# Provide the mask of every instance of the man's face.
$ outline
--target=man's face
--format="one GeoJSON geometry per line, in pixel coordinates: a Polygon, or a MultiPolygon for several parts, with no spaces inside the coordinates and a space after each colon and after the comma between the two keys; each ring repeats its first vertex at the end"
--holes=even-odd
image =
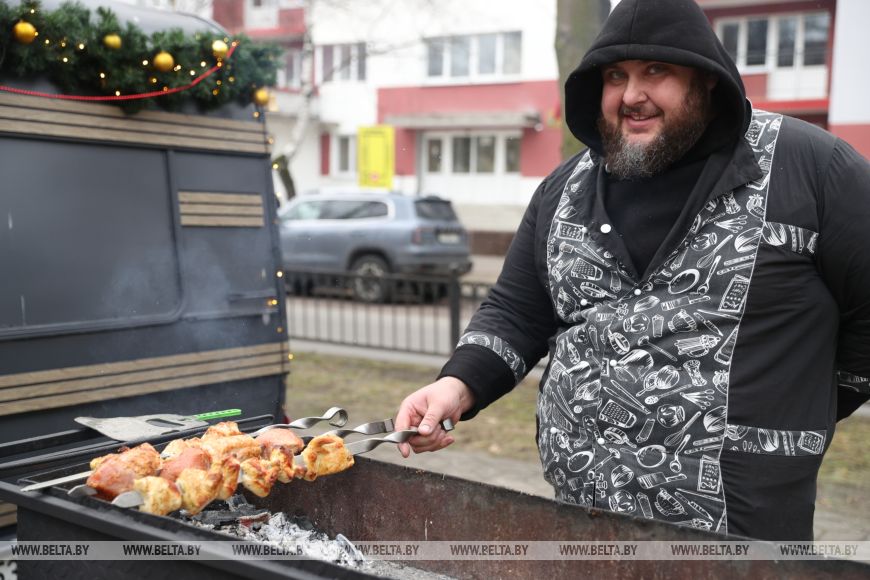
{"type": "Polygon", "coordinates": [[[662,62],[633,60],[614,63],[602,68],[603,83],[599,129],[602,135],[608,164],[617,177],[628,179],[648,177],[665,169],[685,154],[703,133],[710,115],[710,91],[715,84],[715,77],[702,77],[701,73],[691,68],[662,62]]]}

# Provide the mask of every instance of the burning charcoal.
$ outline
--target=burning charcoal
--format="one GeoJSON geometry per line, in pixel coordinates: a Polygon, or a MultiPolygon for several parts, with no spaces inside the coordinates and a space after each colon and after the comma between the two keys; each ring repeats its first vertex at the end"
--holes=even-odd
{"type": "Polygon", "coordinates": [[[238,517],[238,521],[240,525],[248,527],[256,527],[270,520],[271,516],[270,511],[264,511],[254,514],[250,514],[238,517]]]}

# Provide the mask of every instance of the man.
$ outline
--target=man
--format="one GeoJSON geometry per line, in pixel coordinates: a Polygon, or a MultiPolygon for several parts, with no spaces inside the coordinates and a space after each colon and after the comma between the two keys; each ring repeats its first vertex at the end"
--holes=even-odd
{"type": "Polygon", "coordinates": [[[544,354],[551,358],[540,385],[537,439],[545,475],[560,500],[725,533],[768,539],[811,540],[816,476],[837,421],[870,398],[870,314],[870,165],[851,147],[824,131],[795,119],[751,109],[738,72],[701,11],[691,0],[622,0],[566,85],[566,123],[589,149],[558,167],[537,189],[507,255],[503,272],[436,382],[405,398],[397,415],[396,428],[419,424],[421,435],[410,442],[417,452],[441,449],[454,440],[437,426],[440,418],[467,419],[510,390],[544,354]]]}

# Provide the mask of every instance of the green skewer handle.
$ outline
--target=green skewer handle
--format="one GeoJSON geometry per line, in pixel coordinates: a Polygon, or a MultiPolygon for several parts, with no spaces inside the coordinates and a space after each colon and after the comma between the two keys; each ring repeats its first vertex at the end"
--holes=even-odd
{"type": "Polygon", "coordinates": [[[216,411],[210,412],[194,415],[194,418],[198,420],[207,420],[230,417],[238,416],[242,414],[242,409],[228,409],[226,410],[216,411]]]}

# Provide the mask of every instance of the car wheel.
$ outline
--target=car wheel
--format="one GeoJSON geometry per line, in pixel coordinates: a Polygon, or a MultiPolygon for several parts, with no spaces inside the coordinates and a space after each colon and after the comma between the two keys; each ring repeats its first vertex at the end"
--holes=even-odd
{"type": "Polygon", "coordinates": [[[362,302],[379,303],[387,301],[390,295],[389,280],[384,278],[389,272],[389,266],[385,260],[375,255],[367,255],[356,259],[351,267],[351,271],[354,276],[352,283],[352,289],[354,297],[362,302]]]}

